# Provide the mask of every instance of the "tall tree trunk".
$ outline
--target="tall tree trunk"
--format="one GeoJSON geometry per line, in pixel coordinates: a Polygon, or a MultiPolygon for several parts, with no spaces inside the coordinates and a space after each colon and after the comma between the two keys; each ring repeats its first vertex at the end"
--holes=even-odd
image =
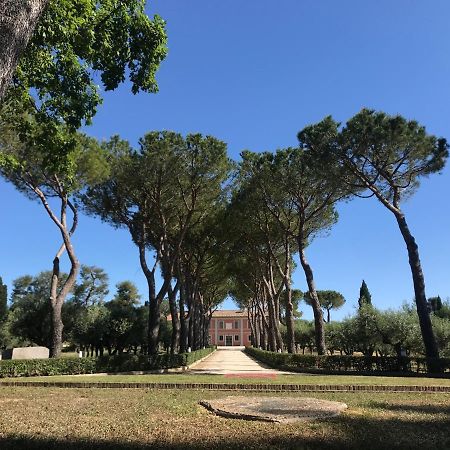
{"type": "Polygon", "coordinates": [[[153,301],[149,301],[149,314],[148,329],[149,351],[149,355],[154,355],[158,353],[159,343],[159,339],[160,319],[161,321],[160,312],[160,303],[157,298],[153,301]]]}
{"type": "Polygon", "coordinates": [[[317,350],[319,355],[325,355],[326,353],[324,324],[322,308],[321,308],[315,286],[312,268],[307,261],[303,247],[303,239],[298,239],[300,261],[305,274],[310,296],[312,309],[313,309],[315,325],[315,338],[317,350]]]}
{"type": "Polygon", "coordinates": [[[277,327],[278,319],[275,314],[275,310],[272,299],[269,298],[268,301],[269,323],[268,335],[269,345],[271,351],[278,351],[277,327]]]}
{"type": "Polygon", "coordinates": [[[148,305],[149,309],[148,326],[148,354],[155,355],[158,351],[160,320],[160,297],[161,291],[157,296],[156,291],[156,286],[155,277],[156,263],[152,270],[149,269],[146,259],[145,230],[145,226],[143,226],[143,234],[140,238],[135,240],[138,244],[140,263],[142,269],[147,281],[148,289],[148,305]]]}
{"type": "Polygon", "coordinates": [[[180,287],[179,303],[180,325],[180,353],[185,353],[187,349],[187,326],[185,312],[185,285],[183,280],[180,287]]]}
{"type": "Polygon", "coordinates": [[[256,317],[253,305],[252,303],[249,308],[247,310],[247,319],[250,326],[251,334],[251,345],[254,347],[258,348],[260,346],[256,344],[257,340],[256,317]]]}
{"type": "Polygon", "coordinates": [[[179,280],[173,289],[170,287],[168,292],[169,300],[169,304],[172,322],[171,348],[171,353],[173,354],[179,351],[180,332],[180,318],[178,314],[178,310],[176,304],[176,297],[180,282],[179,284],[179,280]]]}
{"type": "Polygon", "coordinates": [[[55,257],[53,264],[53,272],[51,284],[51,294],[50,298],[51,306],[51,335],[50,358],[56,358],[60,356],[62,348],[63,327],[62,316],[62,302],[58,300],[57,292],[60,272],[59,269],[59,258],[55,257]]]}
{"type": "Polygon", "coordinates": [[[287,339],[287,349],[289,353],[295,353],[295,345],[294,326],[293,313],[292,294],[292,290],[290,284],[286,293],[287,297],[286,302],[286,317],[287,339]]]}
{"type": "Polygon", "coordinates": [[[192,350],[194,346],[194,332],[195,312],[195,305],[191,303],[189,314],[188,331],[188,349],[192,350]]]}
{"type": "Polygon", "coordinates": [[[59,228],[63,242],[58,251],[53,261],[53,269],[50,292],[50,302],[52,310],[52,338],[50,352],[50,357],[59,357],[62,349],[63,325],[61,316],[62,306],[67,296],[73,287],[77,277],[80,265],[71,242],[71,237],[77,228],[78,220],[77,210],[73,204],[69,200],[57,178],[54,177],[59,189],[61,204],[60,220],[56,217],[47,201],[45,194],[35,185],[34,190],[45,208],[48,215],[57,226],[59,228]],[[69,274],[58,293],[60,277],[60,258],[64,251],[67,251],[71,266],[69,274]],[[67,224],[67,205],[73,213],[73,222],[69,231],[67,224]]]}
{"type": "Polygon", "coordinates": [[[52,311],[52,333],[50,353],[50,358],[59,357],[62,349],[63,337],[62,307],[67,296],[74,286],[79,269],[79,263],[75,256],[73,249],[71,245],[68,246],[70,257],[72,264],[68,278],[65,280],[61,289],[58,294],[58,287],[60,279],[60,272],[59,259],[64,250],[67,246],[63,245],[58,252],[53,261],[53,270],[51,284],[50,300],[52,311]]]}
{"type": "Polygon", "coordinates": [[[291,258],[290,247],[288,240],[286,243],[286,261],[284,275],[284,283],[286,291],[286,317],[287,339],[287,348],[289,353],[295,353],[295,346],[294,323],[293,313],[292,294],[291,280],[290,265],[291,258]]]}
{"type": "Polygon", "coordinates": [[[437,343],[433,332],[431,320],[429,315],[425,290],[425,283],[419,256],[418,246],[413,236],[410,231],[403,213],[397,213],[395,216],[407,248],[414,286],[416,307],[423,340],[427,357],[432,358],[439,358],[439,353],[437,343]]]}
{"type": "Polygon", "coordinates": [[[1,0],[0,3],[0,62],[0,100],[2,99],[11,81],[21,55],[25,49],[34,31],[39,19],[50,0],[1,0]]]}

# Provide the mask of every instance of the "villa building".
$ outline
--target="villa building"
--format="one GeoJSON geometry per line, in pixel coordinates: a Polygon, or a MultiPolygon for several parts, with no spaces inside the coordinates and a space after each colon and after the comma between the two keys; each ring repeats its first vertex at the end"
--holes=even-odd
{"type": "Polygon", "coordinates": [[[209,341],[210,345],[227,346],[251,346],[251,330],[246,310],[217,310],[213,312],[209,329],[209,341]]]}

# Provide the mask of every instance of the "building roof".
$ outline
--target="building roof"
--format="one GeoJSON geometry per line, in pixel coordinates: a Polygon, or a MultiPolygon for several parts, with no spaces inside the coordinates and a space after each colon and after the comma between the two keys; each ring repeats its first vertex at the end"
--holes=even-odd
{"type": "Polygon", "coordinates": [[[213,318],[247,318],[247,311],[245,310],[217,310],[213,312],[212,317],[213,318]]]}
{"type": "MultiPolygon", "coordinates": [[[[245,310],[217,310],[212,313],[212,318],[246,318],[248,317],[246,308],[245,310]]],[[[167,317],[167,321],[171,321],[173,317],[169,314],[167,317]]]]}

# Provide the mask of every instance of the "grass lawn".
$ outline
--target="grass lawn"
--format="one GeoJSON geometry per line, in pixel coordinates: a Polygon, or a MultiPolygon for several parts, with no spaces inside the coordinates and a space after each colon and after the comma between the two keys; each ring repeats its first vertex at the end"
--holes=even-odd
{"type": "MultiPolygon", "coordinates": [[[[189,390],[156,390],[80,389],[5,387],[0,389],[0,449],[11,449],[62,448],[66,450],[103,449],[127,450],[134,448],[187,449],[384,449],[450,449],[450,394],[363,393],[315,394],[313,397],[346,402],[350,408],[341,416],[331,419],[293,424],[278,424],[219,418],[197,405],[199,400],[229,396],[233,393],[189,390]]],[[[311,395],[289,393],[290,397],[311,395]]]]}
{"type": "Polygon", "coordinates": [[[152,383],[239,383],[304,384],[323,384],[327,385],[338,384],[391,385],[419,385],[450,386],[450,378],[405,377],[332,375],[277,375],[276,378],[248,378],[219,375],[193,374],[186,373],[182,374],[164,374],[160,375],[156,374],[144,375],[96,375],[32,377],[10,378],[0,379],[0,385],[2,380],[19,381],[43,381],[86,382],[122,382],[131,383],[135,382],[152,383]]]}

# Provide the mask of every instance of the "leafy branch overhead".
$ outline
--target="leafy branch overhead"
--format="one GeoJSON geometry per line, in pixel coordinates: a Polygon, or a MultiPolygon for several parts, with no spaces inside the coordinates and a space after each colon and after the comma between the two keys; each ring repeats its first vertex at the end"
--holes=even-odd
{"type": "Polygon", "coordinates": [[[58,1],[52,0],[41,18],[16,70],[10,95],[17,100],[31,102],[41,115],[65,122],[70,127],[79,128],[83,123],[90,123],[101,100],[99,82],[106,91],[115,89],[128,77],[131,83],[131,90],[135,94],[142,90],[146,92],[157,92],[158,88],[155,76],[157,69],[167,53],[165,23],[158,15],[150,19],[145,12],[145,0],[64,0],[58,1]]]}

